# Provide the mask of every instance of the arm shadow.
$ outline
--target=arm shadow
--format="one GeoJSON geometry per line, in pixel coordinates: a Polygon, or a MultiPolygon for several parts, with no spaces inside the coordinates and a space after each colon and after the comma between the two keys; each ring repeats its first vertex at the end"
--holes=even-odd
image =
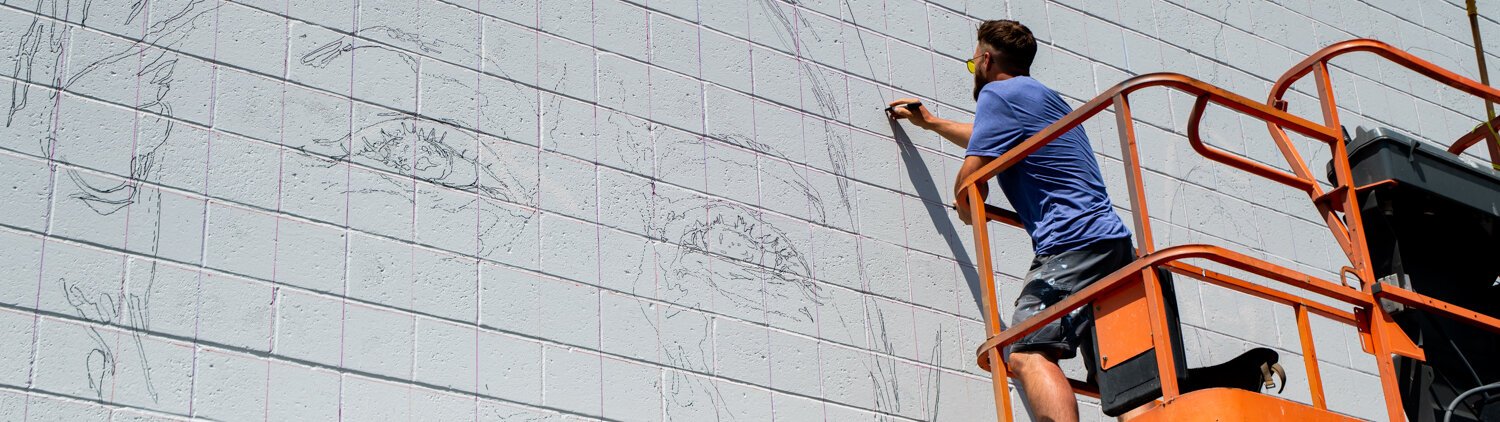
{"type": "Polygon", "coordinates": [[[892,120],[889,123],[900,150],[905,172],[919,198],[929,203],[923,207],[934,228],[943,236],[944,240],[959,263],[959,267],[976,309],[983,309],[983,304],[979,278],[973,258],[965,248],[960,236],[959,228],[954,225],[954,219],[946,213],[952,212],[952,205],[944,202],[940,189],[933,181],[932,172],[923,161],[910,137],[898,121],[892,120]],[[936,208],[930,204],[939,204],[936,208]]]}

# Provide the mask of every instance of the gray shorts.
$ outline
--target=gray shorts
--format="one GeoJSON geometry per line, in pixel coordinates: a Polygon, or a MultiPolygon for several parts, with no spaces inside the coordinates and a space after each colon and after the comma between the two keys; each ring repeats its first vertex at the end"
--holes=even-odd
{"type": "MultiPolygon", "coordinates": [[[[1135,257],[1131,238],[1101,240],[1081,249],[1050,255],[1042,255],[1035,257],[1028,272],[1025,285],[1015,303],[1015,310],[1011,321],[1013,326],[1043,311],[1048,307],[1081,290],[1098,280],[1133,261],[1135,257]]],[[[1015,352],[1042,352],[1064,360],[1075,356],[1080,344],[1091,337],[1093,318],[1091,307],[1084,306],[1026,336],[1006,348],[1005,355],[1015,352]]]]}

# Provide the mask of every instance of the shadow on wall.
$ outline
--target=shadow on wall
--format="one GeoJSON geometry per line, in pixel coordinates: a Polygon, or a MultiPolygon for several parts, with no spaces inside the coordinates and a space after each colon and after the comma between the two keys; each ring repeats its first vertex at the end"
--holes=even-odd
{"type": "MultiPolygon", "coordinates": [[[[951,205],[944,202],[942,198],[940,188],[933,183],[932,173],[920,156],[910,137],[898,122],[890,121],[891,128],[901,152],[901,157],[913,187],[919,198],[931,202],[943,205],[942,210],[952,210],[951,205]]],[[[960,238],[961,235],[949,216],[936,213],[932,207],[922,207],[926,212],[934,227],[942,236],[956,259],[960,262],[959,267],[976,309],[983,309],[979,278],[976,266],[963,264],[971,260],[960,238]]]]}

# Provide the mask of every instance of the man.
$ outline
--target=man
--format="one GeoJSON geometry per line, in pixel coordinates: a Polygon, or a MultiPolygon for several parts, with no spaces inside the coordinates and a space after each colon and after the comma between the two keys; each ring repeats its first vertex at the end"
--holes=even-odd
{"type": "MultiPolygon", "coordinates": [[[[1035,254],[1025,284],[1017,300],[1012,325],[1021,322],[1135,259],[1128,229],[1113,210],[1087,136],[1080,125],[998,175],[998,182],[1030,235],[1035,254]]],[[[933,131],[968,151],[957,177],[959,181],[1073,110],[1056,93],[1028,75],[1037,49],[1031,30],[1014,20],[985,21],[978,29],[978,44],[968,65],[975,78],[976,121],[971,124],[936,118],[924,106],[912,110],[901,105],[917,102],[916,98],[892,101],[891,118],[907,119],[918,127],[933,131]]],[[[1020,382],[1034,419],[1041,421],[1077,421],[1078,413],[1075,397],[1057,361],[1074,357],[1093,320],[1090,314],[1077,312],[1019,340],[1006,350],[1008,364],[1020,382]]],[[[966,208],[958,211],[965,222],[969,222],[966,208]]],[[[980,194],[985,196],[988,190],[981,185],[980,194]]]]}

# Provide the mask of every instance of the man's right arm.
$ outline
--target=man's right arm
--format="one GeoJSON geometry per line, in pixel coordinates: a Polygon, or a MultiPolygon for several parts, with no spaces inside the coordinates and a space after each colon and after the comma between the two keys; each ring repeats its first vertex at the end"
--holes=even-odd
{"type": "Polygon", "coordinates": [[[920,128],[935,132],[950,142],[962,148],[967,148],[973,129],[973,124],[953,121],[935,116],[923,105],[915,112],[901,106],[906,104],[920,102],[914,98],[904,98],[889,103],[893,108],[890,116],[895,119],[907,119],[920,128]]]}

